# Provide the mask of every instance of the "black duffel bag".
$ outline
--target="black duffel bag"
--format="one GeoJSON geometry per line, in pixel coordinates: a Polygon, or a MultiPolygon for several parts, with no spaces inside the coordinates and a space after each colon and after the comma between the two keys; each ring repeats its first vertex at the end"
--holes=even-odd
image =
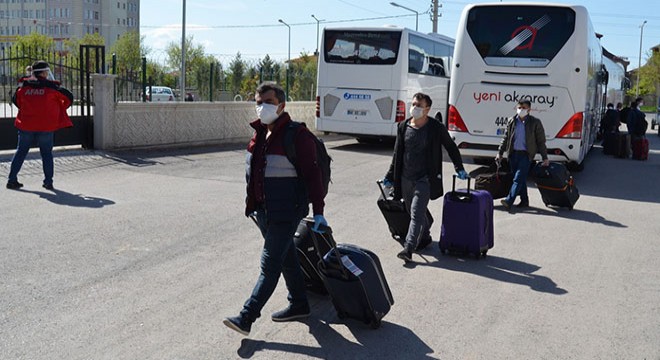
{"type": "Polygon", "coordinates": [[[486,190],[492,195],[493,199],[505,198],[508,194],[513,184],[513,175],[510,170],[507,163],[503,162],[496,162],[488,166],[479,168],[471,172],[471,177],[475,178],[475,190],[486,190]]]}

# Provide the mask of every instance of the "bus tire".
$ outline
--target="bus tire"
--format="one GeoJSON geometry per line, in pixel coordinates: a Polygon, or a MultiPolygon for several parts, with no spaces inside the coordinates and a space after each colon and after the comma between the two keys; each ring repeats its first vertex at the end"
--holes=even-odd
{"type": "Polygon", "coordinates": [[[584,170],[584,161],[580,163],[578,163],[575,161],[571,161],[567,163],[567,167],[569,171],[574,172],[580,172],[584,170]]]}

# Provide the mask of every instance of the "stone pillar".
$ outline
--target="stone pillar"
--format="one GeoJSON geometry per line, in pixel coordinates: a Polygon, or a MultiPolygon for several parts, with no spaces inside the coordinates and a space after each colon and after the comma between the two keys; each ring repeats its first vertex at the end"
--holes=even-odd
{"type": "Polygon", "coordinates": [[[117,76],[110,74],[92,74],[94,97],[93,123],[94,129],[93,133],[94,137],[94,148],[100,150],[107,150],[115,147],[114,130],[113,124],[115,116],[115,110],[116,106],[114,96],[114,81],[117,76]]]}

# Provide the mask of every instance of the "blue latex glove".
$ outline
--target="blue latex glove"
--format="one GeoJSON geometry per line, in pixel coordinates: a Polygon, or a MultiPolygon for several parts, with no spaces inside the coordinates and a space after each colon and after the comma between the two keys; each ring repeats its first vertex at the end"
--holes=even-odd
{"type": "Polygon", "coordinates": [[[389,179],[385,178],[382,181],[383,185],[386,187],[393,187],[393,184],[389,179]]]}
{"type": "Polygon", "coordinates": [[[312,227],[312,231],[319,233],[324,233],[324,231],[319,229],[320,225],[328,226],[328,224],[326,220],[323,215],[319,215],[317,214],[318,215],[314,215],[313,220],[314,218],[314,226],[312,227]]]}
{"type": "Polygon", "coordinates": [[[457,173],[457,177],[462,180],[467,180],[469,176],[468,177],[468,173],[464,170],[459,170],[457,173]]]}

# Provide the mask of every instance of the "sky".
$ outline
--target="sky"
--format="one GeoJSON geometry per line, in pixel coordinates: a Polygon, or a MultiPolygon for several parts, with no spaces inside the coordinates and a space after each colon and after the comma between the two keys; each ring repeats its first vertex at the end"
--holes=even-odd
{"type": "MultiPolygon", "coordinates": [[[[288,27],[277,21],[281,19],[290,26],[291,45],[291,57],[295,58],[302,53],[313,53],[317,46],[317,28],[344,26],[348,27],[393,25],[414,29],[416,16],[412,11],[390,5],[390,0],[186,0],[186,36],[192,35],[194,44],[202,45],[207,54],[212,54],[225,66],[240,52],[243,59],[255,63],[267,54],[278,61],[286,60],[288,56],[288,27]],[[319,23],[311,15],[317,16],[319,23]]],[[[649,56],[650,48],[660,44],[660,0],[578,0],[570,1],[556,0],[552,2],[585,6],[589,12],[596,32],[603,34],[601,44],[609,51],[630,61],[629,70],[638,67],[642,21],[648,21],[643,28],[641,65],[649,56]]],[[[183,0],[141,0],[140,18],[140,32],[151,51],[148,58],[163,63],[166,58],[165,49],[170,42],[181,44],[183,11],[183,0]]],[[[438,33],[455,38],[459,19],[463,8],[470,3],[484,3],[493,1],[440,1],[441,6],[438,27],[438,33]]],[[[395,0],[396,3],[419,12],[419,32],[432,33],[432,23],[430,19],[431,0],[395,0]]]]}

